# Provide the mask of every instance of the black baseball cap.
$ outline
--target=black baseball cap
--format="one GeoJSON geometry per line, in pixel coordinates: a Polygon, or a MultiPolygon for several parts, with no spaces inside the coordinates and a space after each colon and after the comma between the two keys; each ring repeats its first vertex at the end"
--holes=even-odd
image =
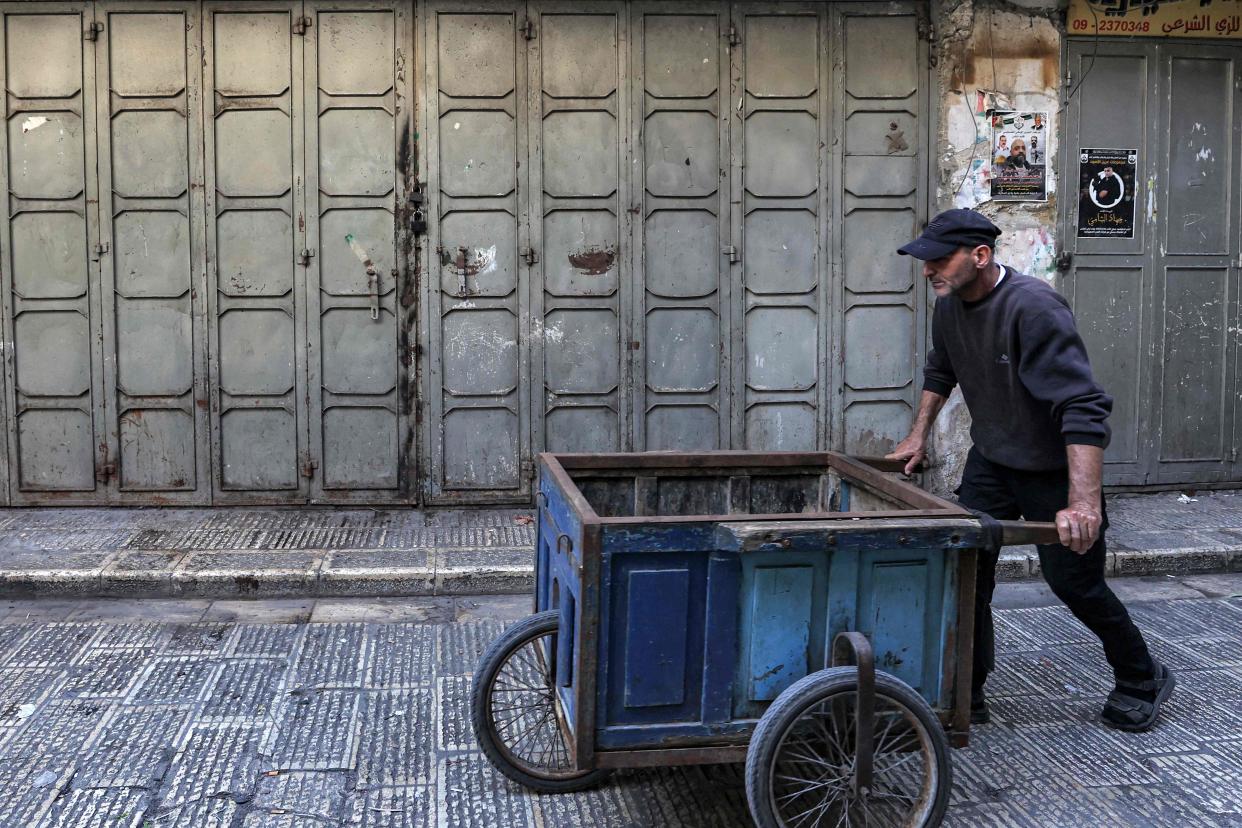
{"type": "Polygon", "coordinates": [[[919,237],[898,249],[899,254],[912,256],[921,260],[934,260],[949,255],[960,247],[995,246],[995,240],[1002,232],[990,220],[977,211],[961,208],[955,208],[940,213],[932,219],[919,237]]]}

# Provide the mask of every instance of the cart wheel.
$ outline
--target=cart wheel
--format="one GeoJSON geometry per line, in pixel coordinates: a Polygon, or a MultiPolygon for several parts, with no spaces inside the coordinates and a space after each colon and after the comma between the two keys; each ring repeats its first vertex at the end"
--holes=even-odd
{"type": "Polygon", "coordinates": [[[479,662],[472,683],[472,723],[480,748],[494,767],[507,777],[531,789],[549,793],[575,791],[595,785],[608,775],[608,770],[581,771],[574,768],[559,720],[553,674],[559,621],[556,610],[533,615],[509,627],[492,643],[479,662]]]}
{"type": "Polygon", "coordinates": [[[818,828],[822,826],[851,825],[916,827],[939,825],[947,808],[951,783],[948,739],[931,708],[912,688],[890,675],[878,671],[875,676],[872,785],[855,790],[856,742],[855,714],[858,698],[858,670],[853,667],[835,667],[809,675],[785,690],[768,709],[753,733],[746,761],[746,790],[751,813],[759,828],[818,828]]]}

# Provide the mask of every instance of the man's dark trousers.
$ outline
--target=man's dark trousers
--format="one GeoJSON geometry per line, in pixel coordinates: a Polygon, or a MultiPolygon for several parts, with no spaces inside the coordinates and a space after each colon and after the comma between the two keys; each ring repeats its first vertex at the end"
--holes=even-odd
{"type": "MultiPolygon", "coordinates": [[[[1107,585],[1104,575],[1106,552],[1104,532],[1108,525],[1106,513],[1097,542],[1082,556],[1059,544],[1038,546],[1042,575],[1054,593],[1086,627],[1098,636],[1117,680],[1142,681],[1151,678],[1155,668],[1144,640],[1124,606],[1107,585]]],[[[1054,521],[1056,513],[1067,506],[1069,473],[1065,469],[1050,471],[1022,471],[990,462],[973,447],[968,456],[958,494],[962,506],[986,513],[999,520],[1054,521]]],[[[979,554],[974,630],[973,697],[979,699],[988,673],[994,668],[995,648],[991,604],[996,582],[997,551],[979,554]]]]}

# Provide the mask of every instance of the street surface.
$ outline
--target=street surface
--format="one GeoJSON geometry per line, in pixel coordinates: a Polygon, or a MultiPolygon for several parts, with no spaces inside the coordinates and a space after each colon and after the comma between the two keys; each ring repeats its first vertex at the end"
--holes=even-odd
{"type": "MultiPolygon", "coordinates": [[[[496,775],[476,751],[468,720],[467,692],[476,657],[508,621],[524,616],[530,602],[522,597],[249,601],[0,601],[0,826],[259,828],[348,825],[381,828],[573,826],[723,828],[749,825],[739,766],[659,770],[619,774],[598,790],[576,795],[535,796],[496,775]]],[[[972,747],[954,752],[955,787],[949,824],[960,826],[1242,826],[1242,575],[1116,580],[1115,584],[1161,659],[1178,671],[1179,687],[1160,727],[1143,736],[1117,733],[1092,722],[1110,684],[1101,653],[1083,628],[1036,583],[1002,585],[998,598],[999,665],[989,686],[995,723],[974,729],[972,747]]]]}

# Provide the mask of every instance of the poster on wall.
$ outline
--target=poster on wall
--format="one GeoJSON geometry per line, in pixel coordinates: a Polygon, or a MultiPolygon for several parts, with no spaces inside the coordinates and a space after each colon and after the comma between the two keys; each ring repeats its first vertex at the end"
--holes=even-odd
{"type": "Polygon", "coordinates": [[[1138,149],[1113,149],[1085,148],[1080,151],[1079,204],[1076,235],[1081,238],[1134,238],[1135,225],[1136,174],[1138,149]]]}
{"type": "Polygon", "coordinates": [[[1242,0],[1070,0],[1067,18],[1067,27],[1070,35],[1138,37],[1182,37],[1221,40],[1242,40],[1242,0]]]}
{"type": "Polygon", "coordinates": [[[1030,201],[1043,202],[1047,200],[1047,113],[1010,111],[992,113],[992,148],[993,158],[990,194],[994,201],[1030,201]]]}

